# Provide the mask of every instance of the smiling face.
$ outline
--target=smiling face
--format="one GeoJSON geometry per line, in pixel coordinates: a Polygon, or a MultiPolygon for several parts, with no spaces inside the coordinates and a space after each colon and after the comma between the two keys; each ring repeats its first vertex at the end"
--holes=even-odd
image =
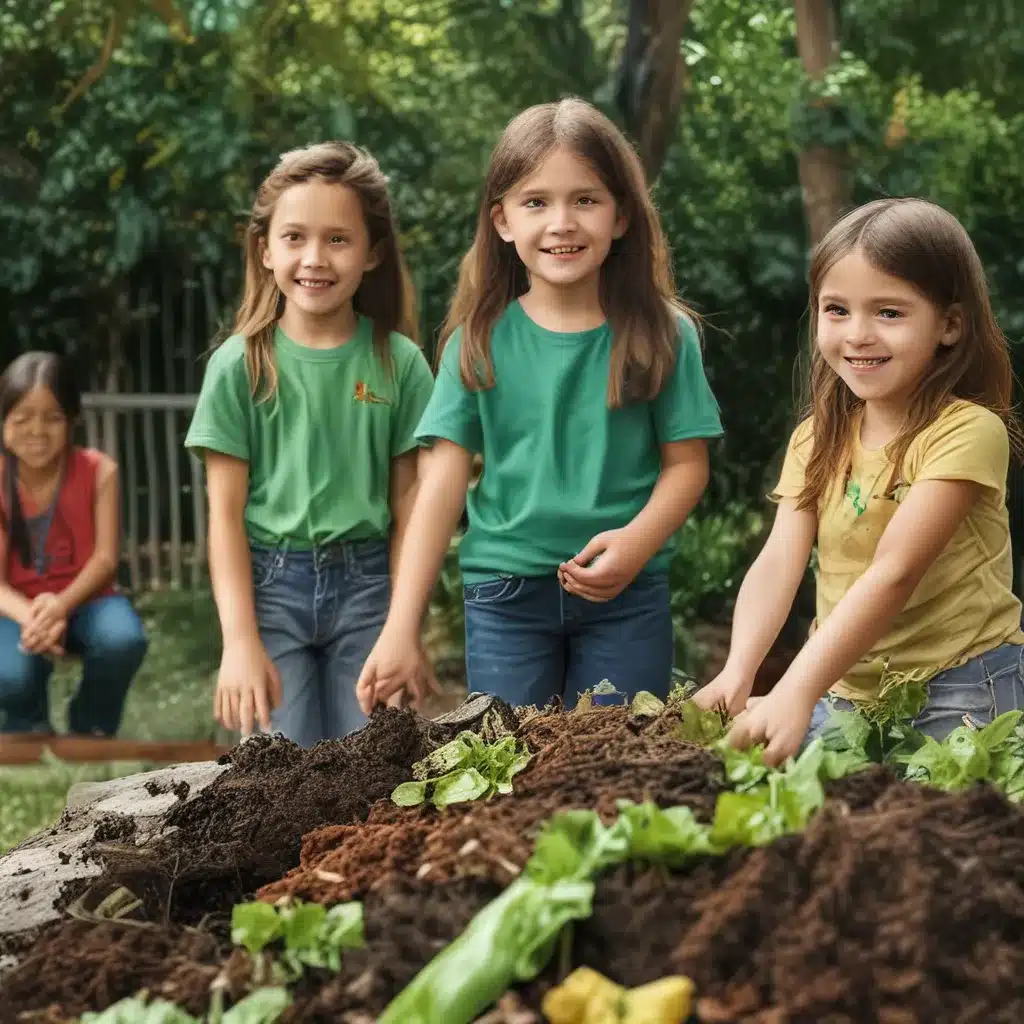
{"type": "Polygon", "coordinates": [[[625,218],[620,215],[613,197],[592,166],[563,147],[555,147],[534,170],[514,186],[492,210],[492,222],[502,239],[515,245],[516,251],[530,273],[532,287],[539,281],[555,289],[575,288],[583,284],[598,284],[600,271],[614,239],[622,237],[627,227],[625,218]]]}
{"type": "Polygon", "coordinates": [[[857,251],[838,260],[823,277],[816,309],[816,341],[820,354],[857,397],[869,404],[878,403],[905,410],[942,346],[954,346],[960,339],[962,318],[957,307],[942,311],[904,280],[880,271],[857,251]]]}
{"type": "Polygon", "coordinates": [[[291,186],[277,200],[262,252],[263,265],[272,271],[276,284],[285,298],[288,317],[331,318],[351,310],[351,303],[365,273],[377,266],[359,199],[355,191],[347,186],[317,180],[291,186]]]}
{"type": "Polygon", "coordinates": [[[48,387],[39,385],[31,389],[11,409],[3,421],[3,441],[5,449],[26,466],[38,472],[52,465],[63,453],[67,447],[69,427],[68,419],[53,393],[48,387]]]}

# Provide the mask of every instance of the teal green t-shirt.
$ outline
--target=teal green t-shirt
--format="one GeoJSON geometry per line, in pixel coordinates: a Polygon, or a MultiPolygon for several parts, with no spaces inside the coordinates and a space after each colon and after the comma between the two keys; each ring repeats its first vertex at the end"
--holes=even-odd
{"type": "MultiPolygon", "coordinates": [[[[560,563],[576,555],[597,533],[626,526],[647,504],[661,471],[661,443],[721,436],[719,408],[704,373],[698,336],[691,322],[681,319],[680,344],[674,372],[656,399],[609,410],[607,396],[612,336],[609,325],[573,334],[547,331],[529,318],[518,301],[509,306],[493,329],[491,344],[495,386],[474,393],[464,388],[459,371],[460,331],[456,331],[445,348],[431,399],[415,433],[420,441],[446,439],[484,457],[484,472],[467,499],[469,527],[459,547],[463,579],[470,584],[498,575],[535,576],[553,574],[560,563]]],[[[649,562],[647,569],[664,569],[672,555],[670,542],[649,562]]]]}
{"type": "Polygon", "coordinates": [[[252,398],[245,363],[245,340],[240,336],[229,337],[210,358],[185,444],[189,449],[209,449],[249,462],[249,491],[245,514],[247,532],[255,543],[282,543],[303,550],[332,542],[386,537],[391,521],[389,500],[391,460],[419,445],[413,431],[428,401],[434,381],[428,363],[414,341],[395,333],[390,336],[390,374],[372,344],[372,321],[362,316],[356,333],[347,343],[332,349],[314,349],[296,343],[277,328],[273,349],[279,379],[277,396],[257,405],[252,398]]]}

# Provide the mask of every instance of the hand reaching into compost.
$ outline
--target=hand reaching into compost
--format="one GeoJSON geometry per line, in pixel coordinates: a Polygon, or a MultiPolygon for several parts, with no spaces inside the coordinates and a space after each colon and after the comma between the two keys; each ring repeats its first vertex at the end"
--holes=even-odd
{"type": "Polygon", "coordinates": [[[781,681],[766,697],[749,700],[748,707],[736,719],[726,738],[734,748],[743,749],[765,742],[764,763],[770,766],[777,766],[798,752],[808,730],[816,701],[798,688],[781,681]]]}
{"type": "Polygon", "coordinates": [[[753,685],[753,677],[742,674],[731,668],[727,663],[722,672],[709,683],[694,694],[693,701],[700,709],[707,710],[724,708],[730,717],[734,718],[741,714],[746,707],[753,685]]]}
{"type": "Polygon", "coordinates": [[[626,530],[620,529],[600,533],[590,540],[580,553],[558,567],[559,582],[567,592],[576,594],[592,602],[607,602],[616,597],[631,584],[644,564],[644,558],[637,545],[626,530]]]}
{"type": "Polygon", "coordinates": [[[357,698],[364,714],[369,714],[376,703],[381,702],[400,707],[404,694],[409,694],[417,708],[422,708],[423,702],[430,693],[436,694],[440,692],[431,664],[418,637],[411,637],[391,632],[386,625],[363,667],[357,685],[357,698]]]}
{"type": "Polygon", "coordinates": [[[280,675],[258,639],[234,640],[224,646],[214,700],[214,716],[227,730],[241,730],[244,736],[251,734],[257,721],[265,733],[271,729],[270,712],[281,704],[282,690],[280,675]]]}

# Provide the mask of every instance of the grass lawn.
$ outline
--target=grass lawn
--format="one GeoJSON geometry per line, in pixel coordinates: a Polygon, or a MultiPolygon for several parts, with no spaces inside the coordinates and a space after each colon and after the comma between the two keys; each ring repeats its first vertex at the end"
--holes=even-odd
{"type": "MultiPolygon", "coordinates": [[[[230,743],[230,737],[219,728],[212,715],[213,684],[220,655],[220,631],[214,606],[209,592],[168,592],[143,595],[135,604],[145,624],[151,646],[129,694],[120,736],[143,740],[216,740],[230,743]]],[[[152,766],[133,763],[70,765],[53,760],[29,767],[0,767],[0,854],[60,817],[70,785],[83,781],[100,781],[145,770],[152,766]]],[[[66,729],[66,704],[76,685],[77,663],[69,662],[56,670],[50,686],[53,725],[60,731],[66,729]]]]}

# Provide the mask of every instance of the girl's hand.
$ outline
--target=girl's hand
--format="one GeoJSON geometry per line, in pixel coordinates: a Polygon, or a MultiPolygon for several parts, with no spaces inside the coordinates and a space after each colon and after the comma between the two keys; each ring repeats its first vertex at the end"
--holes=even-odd
{"type": "Polygon", "coordinates": [[[598,534],[572,559],[560,565],[558,571],[559,582],[565,590],[595,602],[607,602],[616,597],[632,583],[646,560],[629,534],[624,528],[598,534]]]}
{"type": "Polygon", "coordinates": [[[35,654],[50,654],[56,657],[61,657],[65,654],[63,640],[67,627],[67,618],[62,615],[58,617],[49,617],[42,621],[32,619],[22,628],[20,640],[21,646],[26,653],[35,654]]]}
{"type": "Polygon", "coordinates": [[[234,641],[225,645],[222,656],[214,700],[214,716],[223,726],[232,731],[239,730],[245,735],[252,734],[256,720],[265,733],[271,729],[270,711],[280,705],[282,698],[282,687],[279,673],[258,639],[234,641]]]}
{"type": "Polygon", "coordinates": [[[30,607],[28,625],[38,629],[45,630],[57,622],[66,621],[67,613],[58,596],[52,593],[43,593],[36,596],[33,600],[30,607]]]}
{"type": "Polygon", "coordinates": [[[390,706],[401,706],[404,692],[411,696],[417,708],[421,709],[425,698],[431,693],[436,694],[440,692],[432,667],[419,639],[390,632],[386,625],[363,667],[357,685],[357,698],[363,713],[369,715],[377,702],[386,703],[390,706]]]}
{"type": "Polygon", "coordinates": [[[747,708],[737,718],[726,737],[734,748],[743,749],[765,742],[764,761],[766,765],[777,766],[798,752],[808,730],[816,701],[794,687],[787,687],[781,681],[766,697],[750,701],[747,708]]]}
{"type": "Polygon", "coordinates": [[[752,676],[748,677],[733,670],[727,664],[717,677],[694,694],[692,700],[700,709],[707,710],[724,708],[730,717],[734,718],[740,715],[747,706],[754,680],[752,676]]]}

